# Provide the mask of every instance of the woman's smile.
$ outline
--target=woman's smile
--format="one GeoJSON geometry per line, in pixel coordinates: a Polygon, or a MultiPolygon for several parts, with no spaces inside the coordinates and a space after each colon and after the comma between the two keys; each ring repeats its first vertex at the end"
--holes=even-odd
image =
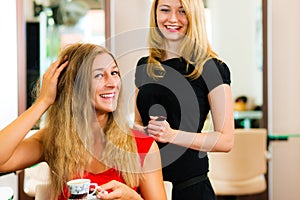
{"type": "Polygon", "coordinates": [[[107,101],[112,101],[113,100],[115,96],[115,92],[111,93],[100,94],[100,96],[101,98],[107,101]]]}

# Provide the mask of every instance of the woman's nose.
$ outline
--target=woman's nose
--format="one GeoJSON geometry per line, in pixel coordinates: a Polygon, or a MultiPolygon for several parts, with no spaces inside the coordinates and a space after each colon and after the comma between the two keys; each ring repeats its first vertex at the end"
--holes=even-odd
{"type": "Polygon", "coordinates": [[[118,83],[118,80],[113,76],[109,75],[109,77],[108,75],[105,82],[105,86],[108,87],[116,87],[118,83]]]}
{"type": "Polygon", "coordinates": [[[170,14],[170,16],[169,21],[172,22],[177,22],[178,20],[177,12],[176,11],[172,11],[170,14]]]}

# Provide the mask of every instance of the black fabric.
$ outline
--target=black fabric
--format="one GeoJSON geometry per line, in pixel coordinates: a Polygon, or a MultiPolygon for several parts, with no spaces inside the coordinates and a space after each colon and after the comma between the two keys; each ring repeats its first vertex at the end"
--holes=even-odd
{"type": "MultiPolygon", "coordinates": [[[[148,57],[143,57],[138,61],[135,76],[135,83],[139,91],[136,104],[142,119],[144,125],[146,126],[150,120],[149,116],[166,116],[168,122],[173,129],[177,129],[185,131],[201,133],[205,121],[210,108],[208,100],[208,93],[216,87],[222,84],[230,84],[230,72],[226,64],[216,59],[211,59],[206,62],[203,68],[203,72],[199,78],[192,80],[183,76],[192,72],[194,68],[193,64],[187,67],[186,61],[182,58],[174,58],[161,62],[166,71],[165,76],[160,79],[154,80],[147,75],[147,61],[148,57]]],[[[188,179],[208,173],[208,159],[205,152],[201,152],[171,144],[158,143],[161,152],[164,180],[170,181],[175,185],[188,179]]]]}
{"type": "Polygon", "coordinates": [[[178,191],[194,185],[200,182],[201,182],[205,181],[208,177],[207,174],[202,174],[202,175],[191,178],[182,182],[177,184],[178,185],[173,185],[173,189],[178,191]]]}
{"type": "Polygon", "coordinates": [[[207,179],[203,181],[193,185],[189,187],[187,187],[181,190],[172,190],[172,200],[215,200],[217,199],[215,193],[209,180],[210,179],[207,179]]]}

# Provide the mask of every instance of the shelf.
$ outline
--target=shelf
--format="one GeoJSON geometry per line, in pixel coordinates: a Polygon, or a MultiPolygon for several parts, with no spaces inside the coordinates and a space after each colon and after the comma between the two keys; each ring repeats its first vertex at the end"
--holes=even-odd
{"type": "Polygon", "coordinates": [[[262,117],[262,111],[234,111],[234,119],[261,119],[262,117]]]}

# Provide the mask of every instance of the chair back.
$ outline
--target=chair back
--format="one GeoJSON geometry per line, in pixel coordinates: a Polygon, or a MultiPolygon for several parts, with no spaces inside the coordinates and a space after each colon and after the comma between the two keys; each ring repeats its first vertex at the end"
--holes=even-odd
{"type": "Polygon", "coordinates": [[[245,185],[245,193],[251,193],[256,191],[254,190],[260,191],[264,190],[266,186],[264,176],[267,170],[267,133],[266,129],[235,129],[234,140],[234,145],[231,151],[227,153],[215,152],[209,153],[209,163],[210,167],[209,176],[217,194],[219,190],[226,194],[226,184],[230,186],[232,193],[235,189],[241,193],[243,193],[242,189],[245,185]],[[253,189],[247,190],[246,186],[250,188],[250,184],[253,189]],[[257,181],[264,182],[264,183],[254,183],[257,181]],[[262,186],[259,188],[255,188],[260,184],[262,186]],[[233,188],[236,186],[241,186],[241,188],[233,188]],[[223,188],[218,188],[220,184],[223,188]]]}
{"type": "Polygon", "coordinates": [[[14,192],[12,188],[8,186],[0,186],[0,200],[13,200],[14,196],[14,192]]]}
{"type": "Polygon", "coordinates": [[[166,191],[167,199],[168,200],[172,200],[172,194],[173,184],[172,183],[168,181],[164,181],[164,186],[166,191]]]}
{"type": "Polygon", "coordinates": [[[50,181],[50,170],[48,165],[46,162],[42,162],[40,163],[35,165],[24,170],[24,187],[23,189],[25,194],[26,194],[30,197],[35,197],[36,193],[36,186],[42,184],[48,184],[50,181]]]}

